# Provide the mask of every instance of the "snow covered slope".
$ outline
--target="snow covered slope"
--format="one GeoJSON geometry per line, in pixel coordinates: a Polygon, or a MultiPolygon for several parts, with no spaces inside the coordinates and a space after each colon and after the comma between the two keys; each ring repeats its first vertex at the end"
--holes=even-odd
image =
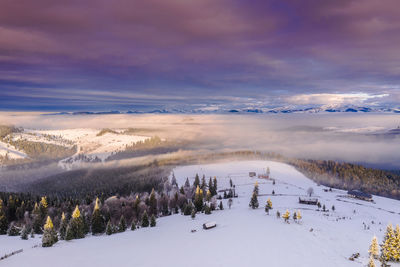
{"type": "MultiPolygon", "coordinates": [[[[144,141],[151,137],[126,134],[123,133],[123,130],[112,130],[104,132],[101,135],[99,129],[93,129],[85,128],[83,129],[44,130],[39,130],[25,129],[23,132],[13,133],[11,137],[13,141],[21,140],[51,144],[70,148],[76,145],[77,147],[77,153],[72,157],[62,160],[59,165],[65,169],[71,169],[74,167],[79,167],[82,162],[96,162],[103,161],[108,158],[111,154],[120,151],[125,150],[126,146],[130,146],[140,141],[144,141]]],[[[0,142],[0,155],[5,155],[8,151],[8,156],[11,158],[21,158],[26,157],[26,154],[22,151],[17,150],[8,144],[0,142]]]]}
{"type": "Polygon", "coordinates": [[[6,156],[10,159],[17,159],[26,158],[27,156],[24,152],[17,149],[13,146],[7,143],[0,141],[0,156],[6,157],[4,156],[6,156]]]}
{"type": "MultiPolygon", "coordinates": [[[[239,197],[234,199],[232,208],[228,209],[227,201],[223,201],[225,209],[215,211],[210,215],[199,214],[193,221],[189,216],[176,215],[160,218],[155,228],[140,229],[110,236],[89,237],[80,240],[60,241],[50,248],[32,248],[26,245],[28,241],[19,240],[21,246],[15,245],[15,238],[0,236],[0,255],[18,247],[25,247],[25,251],[0,263],[8,267],[32,266],[48,267],[85,266],[120,266],[150,267],[169,266],[183,267],[244,266],[277,266],[288,267],[299,266],[309,267],[366,266],[368,257],[367,249],[374,234],[381,242],[387,222],[400,223],[400,201],[373,196],[376,203],[359,201],[345,197],[345,192],[340,190],[324,191],[325,187],[317,185],[290,166],[281,163],[265,161],[236,161],[232,162],[179,167],[173,170],[180,186],[188,178],[193,183],[195,174],[206,175],[206,179],[216,176],[218,180],[218,189],[229,187],[229,180],[232,179],[239,197]],[[316,206],[303,205],[298,203],[299,196],[304,196],[308,187],[314,187],[315,194],[330,212],[316,211],[316,206]],[[276,211],[283,213],[287,208],[290,212],[300,210],[303,218],[299,224],[290,219],[290,225],[275,217],[276,211]],[[260,209],[251,210],[248,205],[254,185],[257,180],[259,184],[259,195],[260,209]],[[271,176],[277,180],[274,186],[272,181],[249,177],[249,172],[264,173],[268,166],[271,171],[271,176]],[[264,212],[264,204],[269,197],[274,206],[270,216],[264,212]],[[214,220],[218,226],[210,230],[202,230],[202,224],[214,220]],[[362,255],[354,262],[347,260],[356,251],[362,255]],[[333,204],[336,211],[330,210],[333,204]],[[270,195],[273,189],[276,195],[270,195]],[[8,247],[9,242],[13,247],[8,247]]],[[[392,267],[400,265],[391,263],[392,267]]]]}

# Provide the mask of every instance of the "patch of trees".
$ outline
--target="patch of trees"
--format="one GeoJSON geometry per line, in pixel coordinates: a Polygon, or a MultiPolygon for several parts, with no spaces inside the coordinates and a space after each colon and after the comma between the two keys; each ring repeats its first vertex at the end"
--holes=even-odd
{"type": "MultiPolygon", "coordinates": [[[[153,188],[149,191],[144,190],[153,185],[149,179],[142,180],[148,184],[123,196],[117,195],[108,196],[104,193],[98,197],[90,198],[86,197],[76,198],[57,195],[38,197],[40,196],[30,193],[0,193],[0,234],[20,235],[22,239],[28,239],[28,232],[32,235],[43,233],[42,240],[42,246],[46,247],[51,246],[60,239],[69,240],[83,238],[90,233],[96,235],[105,233],[109,235],[119,232],[123,232],[128,229],[135,230],[142,227],[156,227],[156,217],[167,216],[179,212],[185,215],[191,215],[194,219],[197,212],[203,212],[207,215],[217,208],[216,198],[217,186],[217,178],[211,179],[207,185],[204,175],[200,182],[199,175],[191,186],[188,180],[180,189],[173,174],[172,180],[160,178],[157,189],[153,188]]],[[[222,201],[218,208],[223,209],[222,201]]]]}
{"type": "Polygon", "coordinates": [[[346,190],[357,189],[372,194],[399,199],[400,199],[400,175],[387,171],[369,168],[359,165],[348,163],[341,163],[333,161],[301,160],[290,160],[290,164],[294,166],[300,171],[313,180],[318,183],[327,186],[346,190]]]}
{"type": "Polygon", "coordinates": [[[117,134],[119,133],[113,130],[108,128],[105,128],[101,130],[96,136],[102,136],[108,133],[117,134]]]}
{"type": "Polygon", "coordinates": [[[8,143],[13,146],[20,150],[24,151],[29,157],[37,160],[48,159],[60,159],[64,158],[69,157],[76,153],[77,149],[77,146],[68,147],[52,144],[41,142],[34,142],[20,139],[18,140],[9,140],[8,143]]]}
{"type": "Polygon", "coordinates": [[[13,133],[22,132],[23,130],[24,129],[13,127],[15,126],[4,125],[0,125],[0,140],[2,140],[9,135],[13,133]]]}

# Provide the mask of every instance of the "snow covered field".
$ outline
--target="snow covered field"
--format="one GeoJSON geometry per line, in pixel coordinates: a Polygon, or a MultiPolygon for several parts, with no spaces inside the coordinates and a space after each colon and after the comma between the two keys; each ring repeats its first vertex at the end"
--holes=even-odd
{"type": "MultiPolygon", "coordinates": [[[[180,266],[302,266],[306,267],[315,266],[366,266],[368,258],[367,250],[374,235],[381,241],[388,221],[394,224],[400,223],[400,206],[398,201],[374,196],[375,203],[354,200],[344,197],[345,191],[324,192],[325,187],[317,185],[290,166],[281,163],[265,161],[237,161],[224,163],[177,167],[174,172],[179,184],[183,184],[187,176],[193,182],[195,174],[206,175],[206,179],[216,176],[218,180],[218,189],[228,188],[230,178],[235,185],[239,197],[234,199],[232,208],[228,209],[227,203],[224,199],[224,211],[215,211],[210,215],[199,214],[193,221],[189,216],[176,215],[160,218],[155,228],[145,228],[109,236],[88,237],[80,240],[60,241],[50,248],[32,247],[33,243],[40,243],[39,239],[24,241],[14,237],[0,236],[0,256],[19,248],[24,248],[24,252],[0,262],[0,265],[13,267],[28,266],[52,267],[57,266],[133,266],[137,267],[180,266]],[[315,194],[330,212],[316,211],[316,206],[303,205],[298,203],[299,196],[305,196],[308,187],[313,187],[315,194]],[[290,225],[275,217],[276,211],[283,213],[287,208],[291,212],[299,209],[304,217],[299,224],[290,219],[290,225]],[[259,198],[260,208],[253,210],[248,206],[255,181],[259,183],[259,198]],[[268,166],[271,171],[271,176],[277,180],[274,186],[271,181],[249,177],[249,171],[264,173],[268,166]],[[265,213],[264,207],[267,198],[272,198],[273,208],[269,216],[265,213]],[[209,221],[217,221],[217,227],[207,231],[202,229],[202,224],[209,221]],[[362,255],[354,262],[347,260],[356,251],[362,255]],[[330,210],[333,204],[336,211],[330,210]],[[276,195],[270,195],[273,189],[276,195]],[[191,229],[198,230],[191,234],[191,229]]],[[[391,263],[392,267],[400,265],[391,263]]]]}

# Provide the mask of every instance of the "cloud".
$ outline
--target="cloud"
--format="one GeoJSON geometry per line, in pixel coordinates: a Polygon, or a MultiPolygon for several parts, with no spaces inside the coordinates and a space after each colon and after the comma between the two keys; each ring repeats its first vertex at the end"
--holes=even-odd
{"type": "Polygon", "coordinates": [[[339,94],[333,94],[326,93],[322,94],[306,94],[294,95],[287,98],[288,103],[304,105],[311,104],[322,105],[337,104],[362,104],[368,101],[381,98],[388,97],[388,94],[384,94],[372,95],[365,93],[361,93],[339,94]]]}

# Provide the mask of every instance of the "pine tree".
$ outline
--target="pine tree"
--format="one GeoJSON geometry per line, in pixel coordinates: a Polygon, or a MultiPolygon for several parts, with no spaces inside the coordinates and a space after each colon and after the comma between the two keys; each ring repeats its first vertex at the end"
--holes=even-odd
{"type": "Polygon", "coordinates": [[[159,214],[157,212],[157,201],[155,191],[153,187],[151,194],[150,193],[149,204],[149,214],[151,215],[155,215],[159,214]]]}
{"type": "Polygon", "coordinates": [[[195,198],[194,203],[197,213],[198,212],[202,211],[203,207],[203,190],[201,190],[199,186],[197,186],[195,194],[195,198]]]}
{"type": "Polygon", "coordinates": [[[297,221],[300,221],[302,218],[302,216],[299,209],[297,212],[296,218],[297,216],[297,221]]]}
{"type": "Polygon", "coordinates": [[[252,195],[252,197],[250,201],[249,206],[253,209],[255,209],[259,207],[259,205],[256,191],[254,191],[252,195]]]}
{"type": "Polygon", "coordinates": [[[213,188],[211,189],[214,189],[210,192],[212,192],[212,195],[216,195],[217,193],[217,189],[218,191],[217,186],[217,179],[214,175],[213,182],[213,188]]]}
{"type": "Polygon", "coordinates": [[[255,193],[258,197],[259,191],[258,181],[256,181],[254,186],[253,193],[255,193]]]}
{"type": "Polygon", "coordinates": [[[384,260],[386,261],[390,261],[394,260],[396,252],[396,250],[394,246],[394,232],[393,228],[391,224],[390,223],[387,227],[384,239],[382,244],[381,245],[381,256],[382,254],[384,260]]]}
{"type": "Polygon", "coordinates": [[[184,206],[183,212],[184,210],[184,215],[186,216],[191,215],[192,211],[194,210],[196,213],[196,209],[193,207],[191,203],[187,204],[184,206]]]}
{"type": "Polygon", "coordinates": [[[7,233],[8,227],[8,220],[4,211],[3,202],[3,201],[4,200],[0,199],[0,235],[3,235],[7,233]]]}
{"type": "Polygon", "coordinates": [[[284,222],[288,222],[290,217],[290,213],[287,209],[285,213],[285,214],[282,215],[282,218],[286,221],[284,222]]]}
{"type": "Polygon", "coordinates": [[[207,190],[206,196],[206,200],[208,203],[211,199],[212,195],[211,196],[211,191],[209,190],[207,190]]]}
{"type": "Polygon", "coordinates": [[[151,217],[150,222],[150,227],[155,227],[156,225],[156,216],[155,218],[154,213],[151,217]]]}
{"type": "Polygon", "coordinates": [[[271,209],[272,209],[272,202],[270,198],[268,198],[267,203],[268,208],[271,209]]]}
{"type": "Polygon", "coordinates": [[[192,209],[191,216],[192,219],[195,219],[196,215],[196,213],[195,209],[192,209]]]}
{"type": "Polygon", "coordinates": [[[63,211],[61,218],[60,226],[59,231],[59,235],[61,240],[64,240],[66,235],[66,232],[68,224],[67,220],[63,211]]]}
{"type": "Polygon", "coordinates": [[[201,185],[201,189],[204,191],[206,188],[206,184],[205,175],[203,175],[201,185]]]}
{"type": "Polygon", "coordinates": [[[113,234],[113,227],[110,220],[109,220],[106,227],[106,234],[109,235],[113,234]]]}
{"type": "Polygon", "coordinates": [[[56,232],[54,228],[53,223],[49,215],[47,218],[46,224],[44,226],[44,232],[42,238],[42,247],[50,247],[58,241],[57,233],[56,232]]]}
{"type": "Polygon", "coordinates": [[[279,220],[280,219],[280,215],[281,216],[279,211],[276,212],[276,216],[279,220]]]}
{"type": "Polygon", "coordinates": [[[118,232],[125,232],[127,227],[126,224],[125,218],[124,215],[122,215],[119,222],[118,227],[118,232]]]}
{"type": "Polygon", "coordinates": [[[297,214],[295,211],[293,214],[293,219],[296,223],[297,221],[297,214]]]}
{"type": "Polygon", "coordinates": [[[200,186],[200,181],[199,176],[200,175],[196,174],[195,179],[193,185],[193,187],[197,187],[200,186]]]}
{"type": "Polygon", "coordinates": [[[41,214],[39,206],[37,203],[35,203],[34,208],[32,214],[33,212],[33,224],[32,226],[35,234],[41,234],[42,232],[42,228],[41,228],[43,224],[42,222],[43,220],[41,216],[41,214]]]}
{"type": "Polygon", "coordinates": [[[134,220],[132,222],[131,229],[132,231],[136,230],[136,224],[134,220]]]}
{"type": "Polygon", "coordinates": [[[224,209],[222,201],[220,201],[219,205],[219,209],[222,210],[224,209]]]}
{"type": "Polygon", "coordinates": [[[10,236],[19,236],[20,234],[20,230],[15,224],[15,222],[12,222],[10,225],[9,230],[8,228],[7,234],[10,236]]]}
{"type": "Polygon", "coordinates": [[[378,258],[379,254],[379,248],[377,238],[375,235],[372,240],[371,244],[368,251],[370,256],[376,259],[378,258]]]}
{"type": "Polygon", "coordinates": [[[206,204],[204,207],[204,213],[207,215],[211,214],[211,208],[206,204]]]}
{"type": "Polygon", "coordinates": [[[374,260],[372,256],[370,256],[369,260],[368,267],[376,267],[374,260]]]}
{"type": "Polygon", "coordinates": [[[48,208],[48,204],[47,199],[44,195],[41,199],[39,206],[39,212],[42,222],[44,221],[47,215],[48,208]]]}
{"type": "Polygon", "coordinates": [[[72,217],[67,228],[67,235],[69,234],[69,238],[72,237],[71,239],[77,239],[84,238],[85,236],[85,227],[83,219],[79,209],[78,205],[77,205],[72,215],[72,217]],[[68,229],[69,231],[70,233],[68,233],[68,229]]]}
{"type": "Polygon", "coordinates": [[[393,257],[395,261],[400,261],[400,229],[399,225],[396,225],[396,227],[394,233],[393,245],[394,249],[394,253],[393,257]]]}
{"type": "Polygon", "coordinates": [[[105,221],[100,211],[99,200],[100,199],[96,198],[96,201],[92,216],[91,224],[92,234],[94,235],[103,233],[105,230],[105,221]]]}
{"type": "Polygon", "coordinates": [[[143,227],[148,227],[149,225],[149,220],[148,215],[146,211],[147,210],[145,210],[142,216],[142,220],[141,225],[143,227]]]}
{"type": "Polygon", "coordinates": [[[26,240],[28,239],[28,230],[26,226],[24,225],[21,232],[21,239],[26,240]]]}

